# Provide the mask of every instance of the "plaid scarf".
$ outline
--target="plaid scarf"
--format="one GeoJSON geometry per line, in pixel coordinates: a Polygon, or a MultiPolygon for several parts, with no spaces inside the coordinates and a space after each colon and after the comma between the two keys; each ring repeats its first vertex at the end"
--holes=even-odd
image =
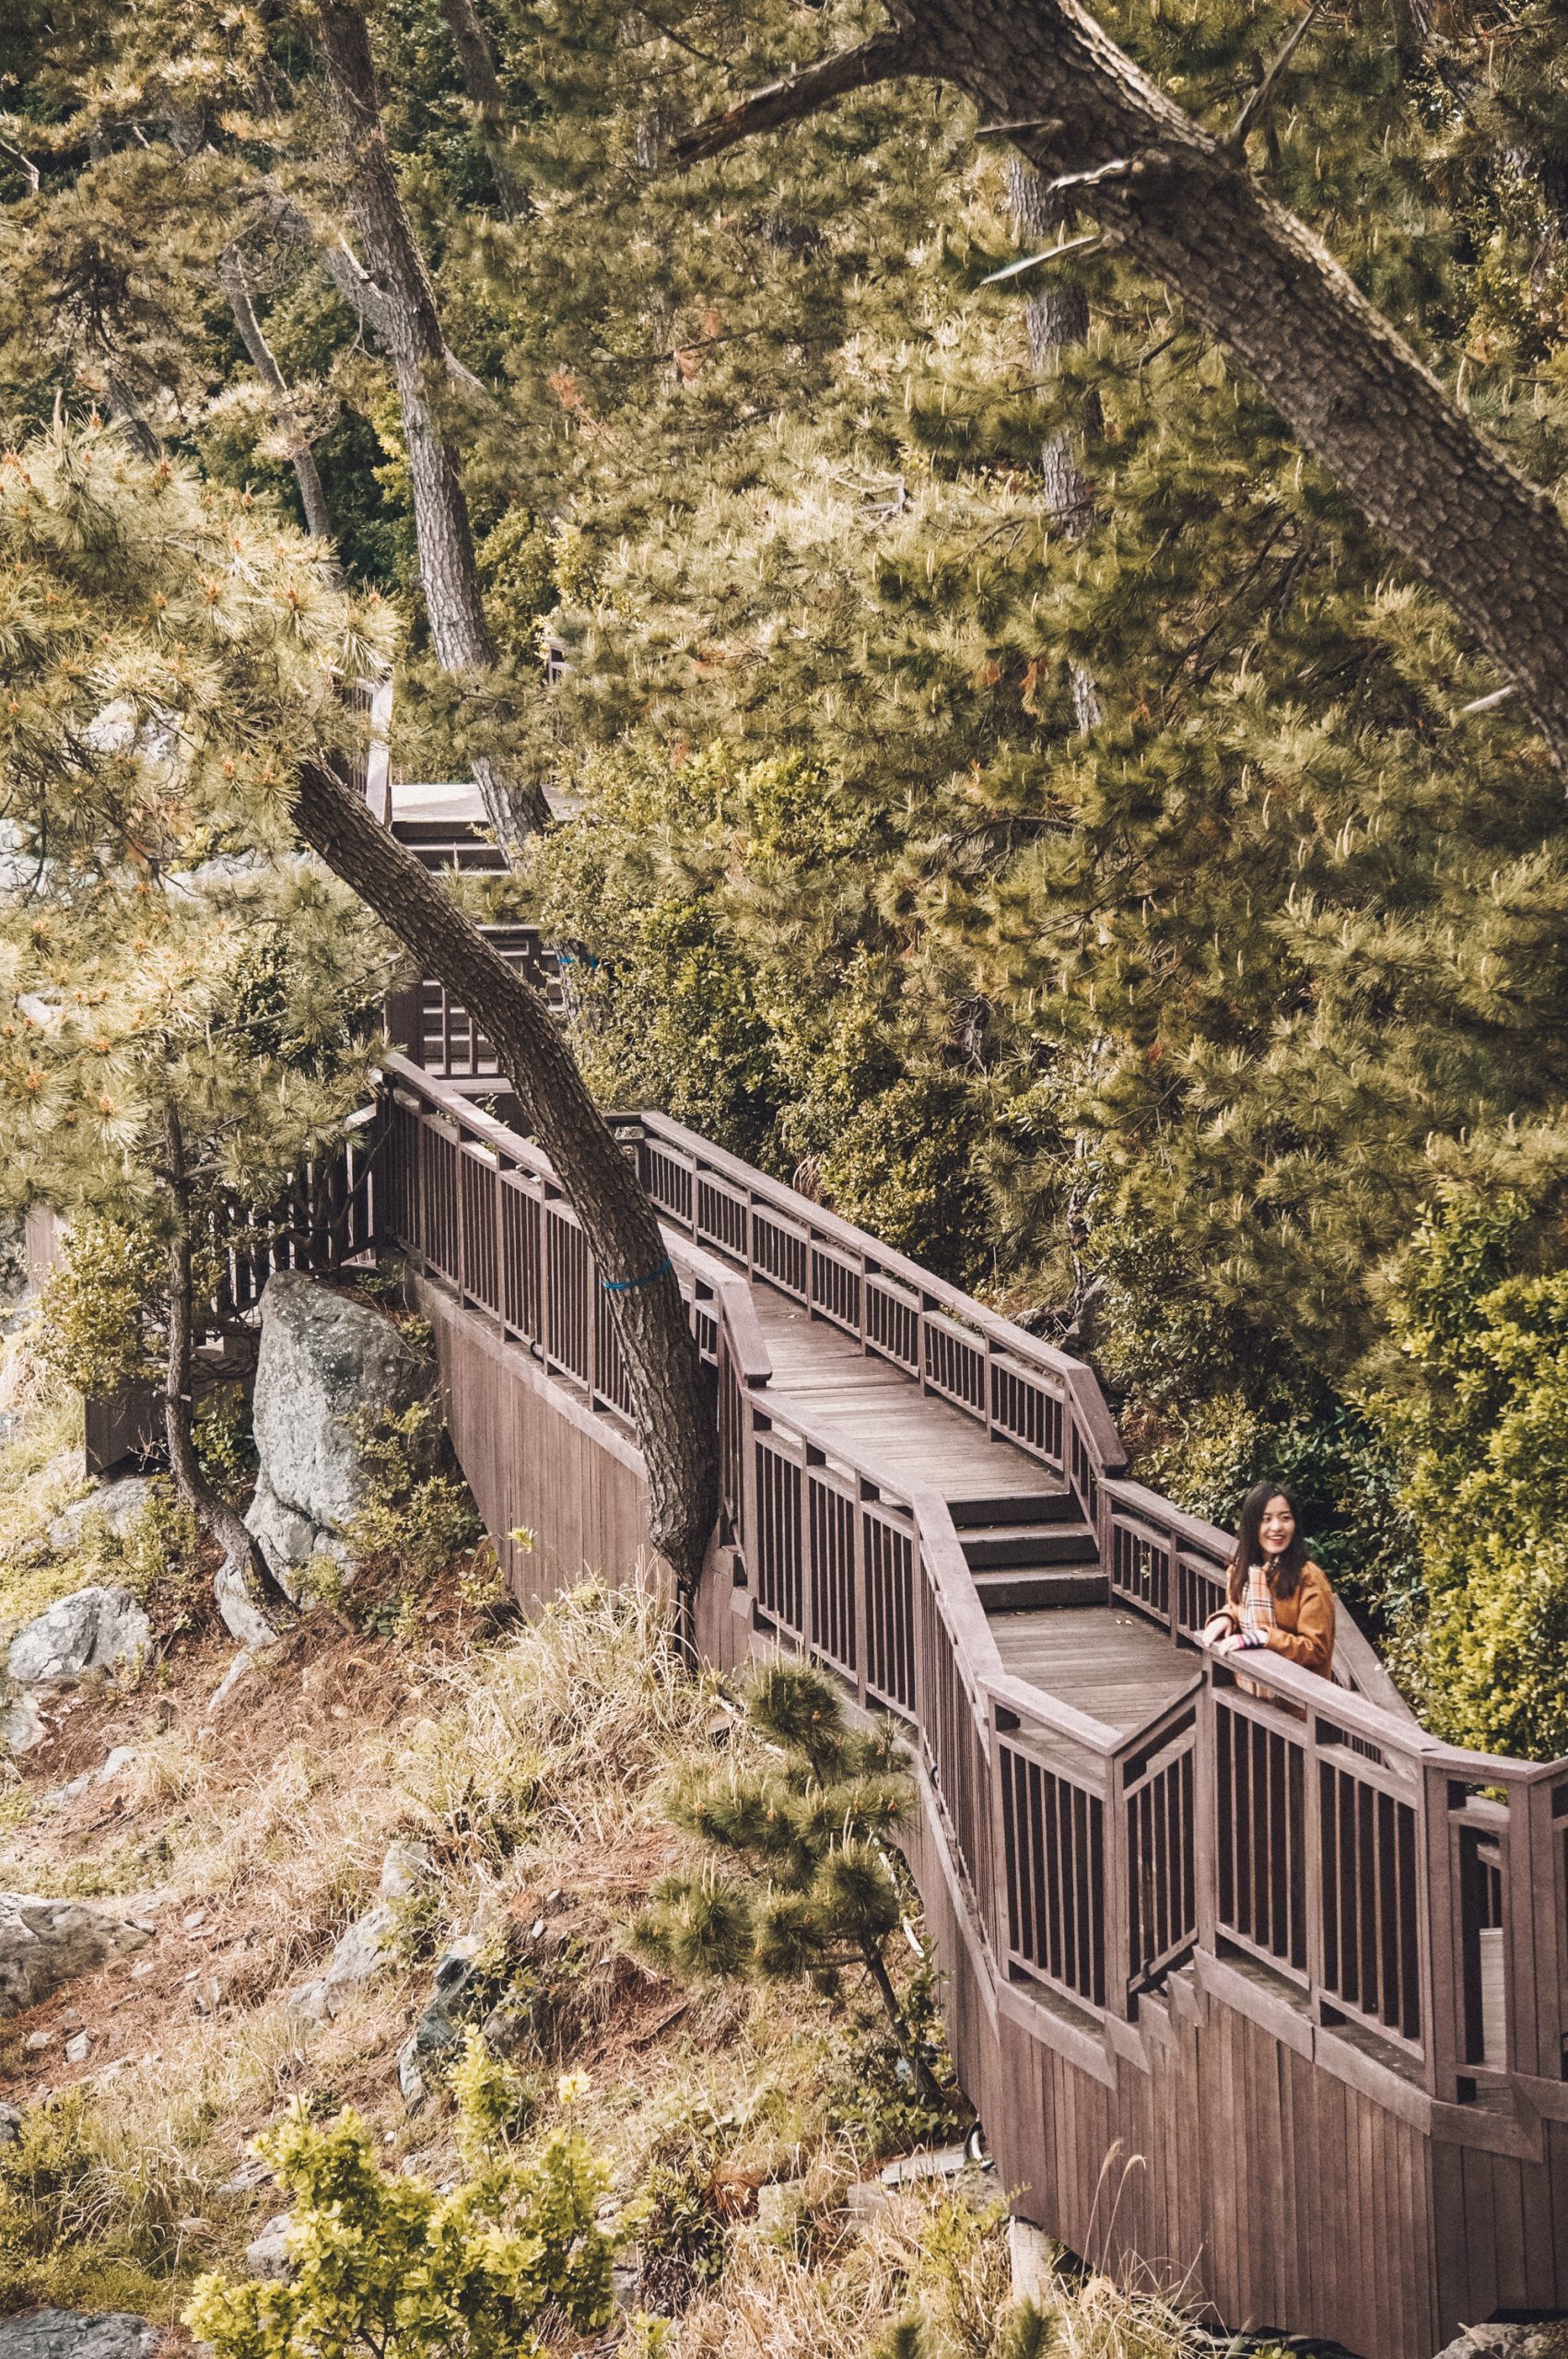
{"type": "Polygon", "coordinates": [[[1279,1626],[1272,1590],[1266,1567],[1255,1564],[1248,1569],[1246,1589],[1239,1608],[1240,1634],[1256,1644],[1268,1644],[1268,1632],[1279,1626]]]}

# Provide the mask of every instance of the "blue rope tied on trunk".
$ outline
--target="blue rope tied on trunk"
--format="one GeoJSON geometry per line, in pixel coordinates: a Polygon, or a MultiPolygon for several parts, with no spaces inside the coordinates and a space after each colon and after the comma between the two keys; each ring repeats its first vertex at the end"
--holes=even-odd
{"type": "Polygon", "coordinates": [[[673,1263],[667,1254],[654,1268],[638,1277],[624,1281],[602,1278],[600,1282],[603,1291],[614,1294],[628,1292],[656,1282],[665,1275],[673,1273],[673,1263]]]}

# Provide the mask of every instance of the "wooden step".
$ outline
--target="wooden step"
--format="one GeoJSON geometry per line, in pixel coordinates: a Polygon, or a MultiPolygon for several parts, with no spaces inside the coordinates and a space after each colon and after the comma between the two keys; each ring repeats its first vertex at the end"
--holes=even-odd
{"type": "Polygon", "coordinates": [[[1086,1569],[1069,1571],[985,1571],[975,1573],[975,1588],[987,1614],[1002,1614],[1056,1608],[1103,1605],[1109,1602],[1108,1581],[1101,1572],[1086,1569]]]}
{"type": "Polygon", "coordinates": [[[1094,1536],[1083,1524],[1051,1526],[1034,1522],[995,1525],[965,1532],[961,1537],[964,1555],[972,1570],[1072,1565],[1097,1561],[1097,1548],[1094,1536]]]}
{"type": "Polygon", "coordinates": [[[1082,1513],[1073,1493],[1063,1490],[968,1496],[951,1499],[948,1503],[954,1526],[964,1530],[977,1526],[1016,1526],[1079,1520],[1082,1513]]]}

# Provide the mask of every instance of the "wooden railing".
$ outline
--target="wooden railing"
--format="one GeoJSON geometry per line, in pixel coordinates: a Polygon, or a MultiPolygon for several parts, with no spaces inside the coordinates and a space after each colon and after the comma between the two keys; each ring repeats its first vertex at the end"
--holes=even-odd
{"type": "MultiPolygon", "coordinates": [[[[447,1079],[485,1084],[494,1091],[507,1088],[495,1048],[462,1002],[453,997],[439,980],[427,978],[401,987],[389,997],[385,1018],[390,1038],[415,1064],[426,1065],[447,1079]]],[[[537,927],[521,924],[486,926],[483,930],[490,946],[556,1006],[560,1001],[559,961],[544,945],[537,927]]]]}
{"type": "MultiPolygon", "coordinates": [[[[1141,1995],[1194,1954],[1232,2002],[1262,2021],[1336,2042],[1337,2071],[1457,2105],[1501,2090],[1568,2119],[1568,1761],[1538,1766],[1457,1751],[1424,1733],[1393,1695],[1364,1642],[1339,1649],[1353,1685],[1333,1685],[1268,1652],[1224,1660],[1186,1644],[1215,1593],[1223,1537],[1124,1477],[1124,1457],[1091,1372],[662,1118],[642,1115],[618,1126],[659,1207],[704,1358],[715,1371],[725,1543],[763,1630],[832,1669],[861,1701],[907,1727],[994,1976],[1047,2039],[1085,2057],[1137,2014],[1141,1995]],[[1129,1736],[1005,1671],[944,1499],[906,1482],[769,1386],[771,1369],[749,1288],[754,1273],[1063,1477],[1094,1530],[1117,1602],[1165,1626],[1191,1670],[1188,1684],[1129,1736]]],[[[625,1377],[603,1296],[572,1210],[543,1155],[441,1080],[396,1057],[388,1065],[377,1231],[613,1420],[626,1421],[625,1377]]]]}

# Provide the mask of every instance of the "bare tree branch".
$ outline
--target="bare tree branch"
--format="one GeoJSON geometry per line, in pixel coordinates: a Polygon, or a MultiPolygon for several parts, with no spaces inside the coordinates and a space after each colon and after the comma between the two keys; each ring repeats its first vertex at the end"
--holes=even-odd
{"type": "Polygon", "coordinates": [[[711,158],[750,137],[802,121],[847,94],[895,76],[920,70],[912,42],[903,33],[883,33],[848,51],[839,53],[735,102],[723,113],[694,127],[673,142],[670,158],[681,169],[711,158]]]}

